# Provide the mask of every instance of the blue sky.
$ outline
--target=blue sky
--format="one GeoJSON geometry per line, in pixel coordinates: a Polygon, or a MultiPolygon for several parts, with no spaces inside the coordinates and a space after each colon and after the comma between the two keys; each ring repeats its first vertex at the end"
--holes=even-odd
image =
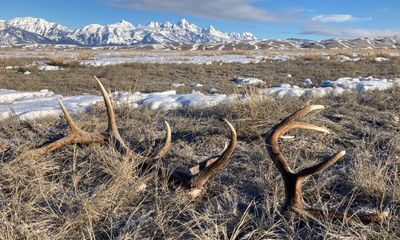
{"type": "Polygon", "coordinates": [[[3,0],[0,12],[0,19],[6,20],[15,17],[29,16],[44,18],[49,21],[58,23],[72,29],[81,27],[91,23],[108,24],[117,22],[123,19],[136,24],[145,24],[151,21],[163,22],[168,21],[175,23],[183,18],[200,26],[205,27],[212,25],[222,31],[240,32],[244,31],[251,32],[259,38],[296,38],[323,39],[336,37],[347,38],[352,38],[369,36],[400,35],[400,0],[362,0],[358,1],[346,0],[327,1],[323,0],[299,0],[295,1],[281,0],[70,0],[66,1],[60,0],[3,0]]]}

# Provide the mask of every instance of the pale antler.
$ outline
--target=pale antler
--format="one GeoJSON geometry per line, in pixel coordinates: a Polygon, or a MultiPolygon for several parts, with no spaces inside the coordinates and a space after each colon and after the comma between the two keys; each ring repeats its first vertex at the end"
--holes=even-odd
{"type": "Polygon", "coordinates": [[[278,141],[279,138],[291,130],[296,129],[301,129],[312,130],[326,133],[330,133],[328,129],[297,121],[301,118],[312,112],[324,109],[324,106],[320,105],[310,105],[312,106],[307,106],[292,114],[281,122],[273,127],[266,138],[266,145],[269,155],[278,169],[283,178],[285,190],[285,198],[284,209],[299,213],[316,217],[321,216],[329,216],[344,220],[356,217],[364,222],[382,222],[388,213],[377,213],[355,212],[350,211],[346,212],[339,212],[332,210],[327,210],[315,208],[307,206],[303,199],[301,189],[303,183],[306,179],[309,176],[323,171],[338,161],[345,155],[346,151],[341,151],[335,154],[328,159],[320,163],[297,172],[293,172],[290,167],[279,148],[278,141]]]}
{"type": "Polygon", "coordinates": [[[204,193],[205,189],[204,186],[209,178],[226,165],[226,164],[231,158],[237,146],[237,136],[235,128],[225,119],[224,121],[228,126],[230,130],[230,141],[228,145],[221,154],[209,158],[192,167],[187,171],[180,171],[176,170],[172,172],[170,179],[176,182],[186,188],[190,189],[189,196],[193,199],[200,197],[204,193]]]}
{"type": "MultiPolygon", "coordinates": [[[[114,112],[110,99],[107,92],[99,80],[94,76],[101,90],[107,111],[108,121],[108,128],[103,134],[94,133],[90,133],[82,130],[74,121],[60,99],[58,99],[60,105],[70,129],[70,133],[65,137],[54,142],[44,147],[32,150],[24,154],[26,156],[39,156],[56,150],[68,144],[85,144],[87,145],[95,143],[108,142],[112,143],[118,151],[129,156],[136,157],[140,155],[130,150],[123,140],[118,130],[114,112]]],[[[152,157],[145,159],[144,166],[148,166],[147,162],[155,161],[164,158],[168,153],[171,147],[171,130],[167,122],[165,122],[166,126],[166,137],[164,146],[152,157]]]]}

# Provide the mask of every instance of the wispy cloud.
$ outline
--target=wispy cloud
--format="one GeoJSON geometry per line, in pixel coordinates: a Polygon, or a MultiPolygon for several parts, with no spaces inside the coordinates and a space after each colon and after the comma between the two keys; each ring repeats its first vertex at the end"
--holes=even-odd
{"type": "Polygon", "coordinates": [[[367,21],[372,19],[371,17],[363,18],[354,17],[353,15],[345,14],[331,14],[329,15],[321,15],[315,16],[311,19],[314,21],[325,23],[337,23],[353,21],[367,21]]]}
{"type": "Polygon", "coordinates": [[[344,22],[354,20],[354,18],[352,15],[342,14],[333,14],[331,15],[321,15],[315,16],[311,19],[314,21],[323,22],[325,23],[330,22],[344,22]]]}
{"type": "Polygon", "coordinates": [[[210,19],[231,20],[240,20],[264,22],[280,22],[282,19],[276,15],[265,10],[251,5],[258,0],[177,0],[107,0],[103,0],[110,3],[114,6],[143,10],[162,11],[210,19]]]}
{"type": "Polygon", "coordinates": [[[378,37],[389,36],[400,35],[400,30],[390,29],[377,29],[355,28],[333,28],[325,26],[307,26],[304,30],[300,32],[300,34],[313,35],[319,35],[333,37],[349,38],[368,37],[378,37]]]}

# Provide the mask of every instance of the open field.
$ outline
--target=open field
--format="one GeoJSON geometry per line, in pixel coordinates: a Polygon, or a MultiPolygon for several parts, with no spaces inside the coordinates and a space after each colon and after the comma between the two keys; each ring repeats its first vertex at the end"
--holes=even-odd
{"type": "MultiPolygon", "coordinates": [[[[143,157],[133,158],[121,155],[109,144],[97,144],[89,146],[72,145],[39,157],[25,157],[24,152],[47,144],[67,134],[68,130],[64,118],[54,118],[23,121],[15,117],[0,122],[0,239],[319,239],[400,239],[400,148],[400,87],[395,87],[384,91],[371,91],[359,94],[347,93],[322,97],[278,98],[254,95],[249,101],[243,101],[201,109],[184,108],[170,111],[156,111],[146,108],[131,108],[122,105],[116,108],[117,122],[122,136],[131,149],[146,156],[162,145],[164,132],[162,121],[168,121],[172,128],[172,150],[166,159],[157,166],[163,174],[154,171],[144,174],[136,169],[143,157]],[[267,153],[263,139],[267,131],[291,113],[308,104],[323,104],[327,109],[310,117],[305,121],[330,128],[333,133],[329,135],[305,131],[294,131],[289,134],[295,137],[282,139],[279,144],[293,169],[300,169],[314,164],[341,150],[348,151],[345,157],[320,175],[312,176],[305,184],[303,190],[305,201],[313,206],[341,211],[368,209],[375,212],[388,212],[389,216],[381,223],[364,224],[356,219],[345,221],[324,217],[313,219],[282,211],[284,192],[282,178],[267,153]],[[230,136],[226,126],[222,121],[225,117],[236,127],[239,142],[238,147],[229,163],[206,183],[207,190],[200,200],[190,201],[185,189],[167,181],[165,176],[175,168],[184,168],[221,151],[230,136]]],[[[314,52],[284,61],[267,60],[256,63],[174,64],[131,63],[98,67],[65,64],[60,71],[40,71],[34,66],[25,66],[43,58],[0,58],[0,89],[33,90],[47,89],[66,96],[84,93],[100,94],[91,75],[98,75],[109,89],[148,92],[170,90],[173,83],[185,83],[184,87],[176,89],[183,93],[192,91],[191,83],[202,83],[204,87],[195,89],[206,93],[212,88],[217,88],[221,94],[245,91],[252,95],[252,89],[239,89],[232,81],[235,76],[256,77],[265,81],[265,87],[283,83],[301,86],[304,79],[312,79],[314,86],[327,79],[333,80],[339,77],[373,76],[383,78],[398,78],[400,73],[400,59],[385,52],[364,50],[361,61],[337,61],[335,56],[345,54],[331,51],[332,59],[324,59],[314,52]],[[375,57],[386,57],[386,61],[374,61],[375,57]],[[4,69],[8,66],[22,66],[15,69],[4,69]]],[[[107,128],[106,111],[100,104],[74,118],[84,130],[98,132],[107,128]]]]}
{"type": "MultiPolygon", "coordinates": [[[[272,58],[278,56],[282,57],[297,56],[292,59],[281,61],[270,59],[247,64],[235,63],[190,64],[190,62],[185,64],[169,63],[158,64],[150,63],[128,63],[98,67],[88,66],[79,66],[79,58],[68,58],[63,51],[56,52],[62,57],[51,57],[41,52],[37,58],[0,58],[0,88],[29,91],[47,89],[66,96],[83,93],[100,94],[91,78],[95,75],[102,79],[105,85],[113,91],[132,91],[149,92],[162,91],[174,89],[171,85],[176,83],[186,85],[175,89],[180,93],[192,92],[193,88],[189,85],[197,83],[204,87],[194,89],[208,93],[214,88],[220,93],[230,93],[239,91],[233,81],[236,76],[243,77],[255,77],[263,80],[265,84],[259,87],[273,86],[283,83],[302,86],[304,79],[311,79],[315,87],[325,80],[334,80],[340,77],[348,77],[371,76],[382,78],[394,78],[399,77],[400,69],[400,58],[397,51],[379,50],[359,50],[354,53],[356,57],[348,50],[332,50],[319,53],[312,49],[308,52],[303,51],[295,52],[273,51],[247,52],[243,51],[231,52],[209,52],[205,51],[183,52],[182,55],[187,56],[221,55],[238,54],[233,56],[252,56],[257,55],[272,58]],[[44,71],[38,70],[38,66],[47,64],[61,66],[65,70],[51,71],[44,71]],[[347,62],[338,57],[345,56],[351,58],[347,62]],[[385,61],[376,61],[375,57],[385,57],[385,61]],[[8,66],[18,66],[10,70],[5,68],[8,66]],[[27,70],[32,74],[24,75],[27,70]],[[359,57],[360,61],[351,61],[359,57]]],[[[113,56],[138,55],[164,56],[159,52],[150,52],[126,51],[118,50],[113,56]]],[[[67,53],[85,58],[95,54],[90,52],[81,50],[67,53]]],[[[110,49],[106,52],[95,53],[101,56],[111,54],[110,49]]],[[[177,55],[176,51],[171,55],[177,55]]]]}

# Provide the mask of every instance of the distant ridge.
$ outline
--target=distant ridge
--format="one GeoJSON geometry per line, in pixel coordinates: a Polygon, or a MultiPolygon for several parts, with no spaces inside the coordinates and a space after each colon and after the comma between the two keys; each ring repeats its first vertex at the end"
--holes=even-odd
{"type": "Polygon", "coordinates": [[[150,22],[146,25],[135,25],[124,20],[117,23],[105,25],[95,24],[90,24],[81,28],[72,30],[59,24],[50,22],[40,18],[26,17],[21,17],[8,20],[0,20],[0,45],[19,45],[42,44],[46,45],[61,44],[66,44],[86,47],[105,46],[131,46],[137,48],[156,49],[189,50],[246,50],[269,49],[276,49],[280,50],[305,48],[318,49],[369,49],[390,48],[388,49],[400,48],[400,36],[367,38],[347,39],[331,39],[319,41],[292,38],[284,40],[275,39],[275,40],[262,39],[258,40],[253,34],[246,32],[239,33],[231,32],[222,32],[216,29],[212,26],[202,28],[183,19],[175,24],[168,22],[163,23],[155,22],[150,22]]]}

